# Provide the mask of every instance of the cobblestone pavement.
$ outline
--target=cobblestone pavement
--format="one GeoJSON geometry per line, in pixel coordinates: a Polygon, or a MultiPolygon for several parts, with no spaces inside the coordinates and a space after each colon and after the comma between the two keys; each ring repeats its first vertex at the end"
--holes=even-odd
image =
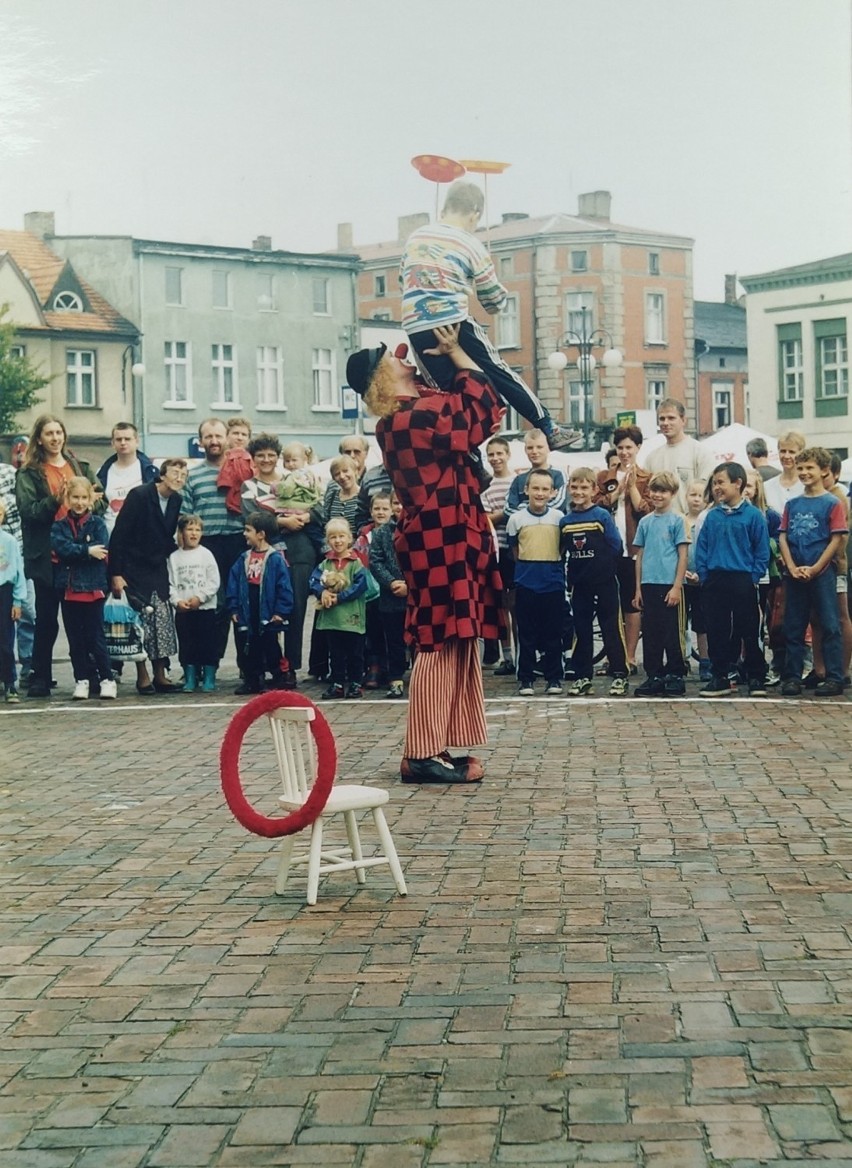
{"type": "MultiPolygon", "coordinates": [[[[318,906],[306,909],[302,882],[274,897],[275,845],[244,832],[226,812],[218,789],[217,750],[226,721],[240,701],[231,695],[25,704],[0,711],[4,899],[0,929],[0,1163],[5,1168],[227,1168],[317,1164],[329,1168],[431,1168],[438,1165],[589,1165],[700,1168],[712,1166],[852,1164],[852,796],[849,701],[687,700],[680,703],[512,698],[512,683],[490,680],[488,770],[481,787],[405,788],[395,780],[406,706],[390,702],[332,703],[328,709],[349,777],[391,789],[389,819],[408,880],[409,897],[397,896],[387,869],[376,869],[358,891],[348,874],[321,880],[318,906]]],[[[256,799],[272,758],[259,732],[251,740],[250,789],[256,799]]]]}

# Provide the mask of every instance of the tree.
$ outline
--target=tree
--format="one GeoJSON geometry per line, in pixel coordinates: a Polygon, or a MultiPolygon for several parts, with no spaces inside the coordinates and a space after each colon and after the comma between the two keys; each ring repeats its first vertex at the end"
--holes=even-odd
{"type": "Polygon", "coordinates": [[[8,303],[0,306],[0,433],[14,433],[17,427],[16,417],[20,413],[29,409],[39,401],[38,393],[49,383],[50,378],[42,376],[25,356],[13,352],[16,342],[15,326],[6,319],[9,309],[8,303]]]}

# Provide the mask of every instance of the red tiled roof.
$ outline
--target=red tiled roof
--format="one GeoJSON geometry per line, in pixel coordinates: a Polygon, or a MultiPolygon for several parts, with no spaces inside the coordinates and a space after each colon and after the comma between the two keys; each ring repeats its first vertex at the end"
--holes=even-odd
{"type": "Polygon", "coordinates": [[[138,332],[135,326],[125,318],[99,293],[75,272],[76,279],[85,294],[90,310],[82,312],[56,311],[44,308],[66,264],[65,260],[54,253],[42,239],[30,232],[0,230],[0,254],[6,252],[13,258],[17,266],[29,281],[43,310],[46,330],[111,333],[124,336],[138,332]]]}

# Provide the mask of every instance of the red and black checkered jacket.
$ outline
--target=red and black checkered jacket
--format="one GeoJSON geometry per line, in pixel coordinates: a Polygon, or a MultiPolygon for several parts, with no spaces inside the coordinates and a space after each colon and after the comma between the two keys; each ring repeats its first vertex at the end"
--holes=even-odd
{"type": "Polygon", "coordinates": [[[451,392],[425,390],[419,399],[404,400],[396,414],[377,422],[376,433],[385,465],[403,509],[393,543],[409,590],[405,637],[421,651],[439,650],[448,638],[498,638],[502,613],[499,604],[501,582],[497,566],[493,538],[480,500],[478,483],[467,454],[485,441],[497,429],[504,409],[488,379],[481,372],[461,371],[456,374],[451,392]]]}

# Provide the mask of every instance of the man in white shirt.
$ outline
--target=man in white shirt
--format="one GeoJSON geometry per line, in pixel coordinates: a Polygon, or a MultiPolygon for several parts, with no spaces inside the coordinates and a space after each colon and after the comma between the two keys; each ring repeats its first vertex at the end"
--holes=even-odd
{"type": "Polygon", "coordinates": [[[104,518],[109,533],[111,534],[118,513],[130,490],[145,483],[152,481],[157,477],[156,467],[146,455],[138,449],[138,430],[131,422],[120,422],[113,426],[111,439],[114,452],[102,465],[97,476],[103,486],[108,505],[104,518]]]}
{"type": "Polygon", "coordinates": [[[715,462],[713,455],[695,439],[685,434],[686,412],[682,402],[669,398],[660,403],[657,410],[657,421],[659,430],[666,438],[666,445],[655,450],[646,458],[644,465],[646,470],[653,474],[664,472],[674,473],[679,483],[678,493],[673,500],[673,510],[685,515],[687,511],[686,495],[690,483],[694,480],[701,480],[706,484],[714,470],[715,462]]]}

